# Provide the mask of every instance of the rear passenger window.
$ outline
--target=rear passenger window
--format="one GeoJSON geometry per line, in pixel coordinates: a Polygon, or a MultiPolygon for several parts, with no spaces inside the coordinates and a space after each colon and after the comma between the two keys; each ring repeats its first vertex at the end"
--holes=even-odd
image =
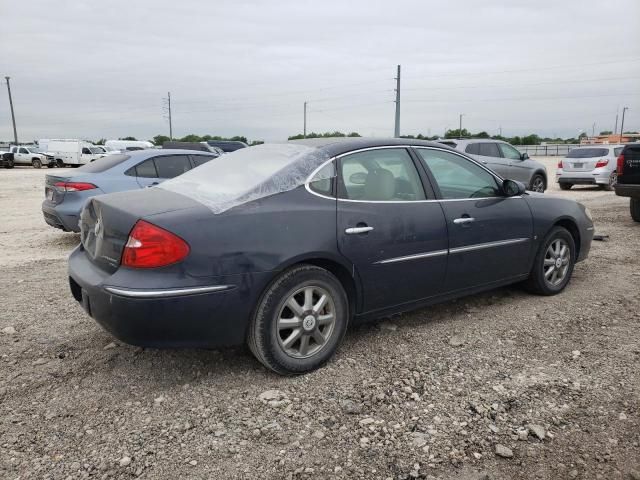
{"type": "Polygon", "coordinates": [[[368,201],[416,201],[425,199],[425,194],[420,178],[411,158],[405,149],[396,148],[392,149],[378,149],[356,153],[343,157],[340,161],[339,171],[341,180],[339,186],[341,198],[368,201]]]}
{"type": "Polygon", "coordinates": [[[480,143],[479,146],[479,155],[483,156],[494,157],[501,157],[497,144],[493,143],[480,143]]]}
{"type": "Polygon", "coordinates": [[[153,159],[147,159],[135,167],[135,172],[138,177],[151,178],[157,178],[158,176],[154,163],[153,159]]]}
{"type": "Polygon", "coordinates": [[[180,175],[191,169],[191,166],[188,157],[185,155],[170,155],[166,156],[160,156],[155,158],[155,162],[158,176],[160,178],[169,179],[180,175]]]}
{"type": "Polygon", "coordinates": [[[471,154],[479,155],[479,145],[481,144],[475,143],[468,145],[465,150],[466,153],[471,154]]]}
{"type": "Polygon", "coordinates": [[[196,167],[208,162],[214,158],[216,158],[212,156],[198,155],[193,155],[192,158],[196,167]]]}

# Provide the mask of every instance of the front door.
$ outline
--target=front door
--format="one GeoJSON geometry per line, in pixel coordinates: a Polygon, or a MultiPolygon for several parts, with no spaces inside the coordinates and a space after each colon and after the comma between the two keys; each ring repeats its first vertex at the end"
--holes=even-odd
{"type": "Polygon", "coordinates": [[[498,145],[503,155],[509,162],[509,167],[508,174],[505,178],[519,181],[525,183],[528,189],[531,178],[531,173],[532,171],[530,162],[522,158],[522,154],[516,149],[510,145],[501,143],[498,145]]]}
{"type": "Polygon", "coordinates": [[[398,147],[386,148],[371,149],[346,155],[338,159],[338,195],[337,230],[338,246],[341,253],[353,263],[363,289],[362,312],[369,312],[410,302],[438,294],[442,291],[447,261],[447,238],[444,214],[438,202],[428,200],[415,164],[407,149],[398,147]]]}
{"type": "Polygon", "coordinates": [[[531,239],[533,232],[532,216],[526,201],[520,197],[505,197],[498,179],[490,172],[463,156],[434,148],[415,148],[438,189],[449,233],[449,258],[445,286],[447,292],[485,285],[510,279],[527,273],[532,245],[531,239]]]}

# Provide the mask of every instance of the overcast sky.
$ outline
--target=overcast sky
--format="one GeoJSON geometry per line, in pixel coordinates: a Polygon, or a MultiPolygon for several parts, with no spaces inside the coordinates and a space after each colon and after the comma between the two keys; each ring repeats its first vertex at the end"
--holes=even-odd
{"type": "MultiPolygon", "coordinates": [[[[368,1],[148,0],[59,0],[0,0],[0,76],[10,76],[20,141],[42,138],[116,138],[130,135],[144,139],[169,131],[162,99],[171,91],[174,137],[189,134],[246,135],[249,139],[278,140],[302,131],[304,100],[308,101],[308,131],[355,131],[368,136],[392,136],[396,64],[402,64],[402,134],[442,134],[446,128],[456,128],[462,112],[464,128],[509,136],[532,132],[552,136],[577,136],[580,130],[613,130],[617,110],[628,105],[624,130],[640,130],[640,0],[534,0],[368,1]]],[[[0,141],[13,138],[6,85],[0,91],[0,141]]]]}

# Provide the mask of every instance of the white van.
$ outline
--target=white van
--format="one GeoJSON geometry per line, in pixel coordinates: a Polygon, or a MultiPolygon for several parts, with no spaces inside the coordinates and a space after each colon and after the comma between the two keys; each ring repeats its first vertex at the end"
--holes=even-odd
{"type": "Polygon", "coordinates": [[[46,154],[53,157],[55,163],[58,167],[71,166],[80,166],[91,162],[106,155],[103,150],[94,145],[85,141],[74,139],[50,139],[48,140],[42,140],[37,144],[41,145],[46,144],[46,154]]]}
{"type": "Polygon", "coordinates": [[[104,145],[107,149],[112,150],[117,150],[121,152],[127,151],[140,150],[155,148],[154,144],[148,141],[120,140],[107,140],[104,145]]]}

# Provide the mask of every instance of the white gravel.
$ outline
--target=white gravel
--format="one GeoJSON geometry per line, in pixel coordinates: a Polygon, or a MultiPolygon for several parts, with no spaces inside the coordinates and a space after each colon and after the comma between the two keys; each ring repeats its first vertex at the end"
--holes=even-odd
{"type": "MultiPolygon", "coordinates": [[[[514,286],[429,308],[386,321],[351,329],[335,359],[321,370],[302,377],[282,378],[268,372],[242,348],[218,351],[142,349],[120,344],[84,314],[67,290],[66,257],[79,238],[46,226],[40,213],[45,169],[0,170],[0,249],[0,479],[219,478],[459,479],[640,479],[640,225],[630,221],[627,200],[591,187],[562,192],[552,183],[550,193],[581,200],[592,210],[598,233],[610,234],[610,242],[594,242],[589,260],[578,265],[567,291],[556,297],[532,297],[514,286]]],[[[552,175],[555,159],[545,160],[552,175]]]]}

